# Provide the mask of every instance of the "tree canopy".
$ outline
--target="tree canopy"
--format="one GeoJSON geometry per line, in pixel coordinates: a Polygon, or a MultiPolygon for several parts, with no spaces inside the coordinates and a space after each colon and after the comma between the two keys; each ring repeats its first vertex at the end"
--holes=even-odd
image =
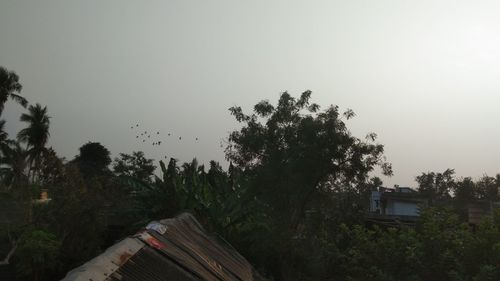
{"type": "Polygon", "coordinates": [[[108,166],[112,163],[110,151],[108,149],[98,142],[88,142],[79,148],[80,153],[73,160],[80,168],[81,172],[85,175],[90,177],[92,176],[104,174],[109,172],[108,166]]]}
{"type": "Polygon", "coordinates": [[[120,157],[115,159],[113,165],[113,169],[115,174],[119,176],[126,176],[133,177],[140,180],[147,182],[151,182],[156,167],[153,163],[154,160],[145,158],[143,151],[138,151],[131,154],[120,153],[120,157]]]}
{"type": "Polygon", "coordinates": [[[271,219],[271,230],[270,235],[274,237],[273,242],[280,241],[275,247],[282,262],[278,265],[283,272],[289,270],[284,266],[290,263],[288,257],[294,238],[301,233],[300,228],[304,225],[307,212],[315,209],[313,202],[318,196],[332,199],[337,190],[355,189],[359,191],[360,186],[368,182],[370,173],[377,166],[381,167],[384,174],[392,175],[391,165],[383,157],[383,145],[375,143],[376,134],[371,133],[363,140],[352,135],[345,122],[356,115],[351,109],[341,113],[338,106],[330,106],[321,112],[319,105],[310,102],[311,91],[305,91],[297,100],[285,91],[280,97],[276,106],[267,101],[261,101],[254,106],[253,114],[245,114],[241,107],[231,107],[230,111],[237,121],[244,125],[241,129],[230,133],[226,157],[250,179],[251,192],[262,202],[267,214],[271,219]]]}
{"type": "Polygon", "coordinates": [[[28,101],[20,95],[21,89],[22,91],[22,86],[19,82],[19,76],[15,72],[7,70],[6,68],[0,66],[0,116],[3,111],[5,104],[8,99],[12,99],[24,107],[28,106],[28,101]]]}
{"type": "Polygon", "coordinates": [[[42,153],[46,152],[46,145],[50,135],[49,131],[50,121],[50,116],[47,115],[47,106],[43,107],[38,103],[34,106],[30,105],[28,109],[28,113],[23,113],[20,118],[21,121],[27,123],[28,127],[21,130],[18,134],[18,140],[21,142],[26,143],[27,147],[27,151],[30,163],[30,172],[32,172],[33,178],[35,177],[40,168],[41,157],[42,153]]]}
{"type": "MultiPolygon", "coordinates": [[[[311,91],[305,91],[297,99],[286,92],[281,94],[276,104],[266,101],[258,102],[248,114],[239,106],[230,107],[230,113],[242,127],[229,133],[225,155],[229,163],[200,162],[195,158],[186,164],[172,158],[167,163],[147,158],[143,152],[121,153],[112,162],[110,150],[99,142],[88,142],[79,147],[79,154],[67,163],[53,148],[47,146],[50,129],[50,119],[46,107],[39,104],[31,105],[21,118],[25,126],[13,140],[3,129],[6,121],[0,121],[0,198],[6,214],[19,205],[26,210],[12,217],[15,223],[0,223],[0,251],[6,242],[18,246],[9,262],[18,270],[18,280],[59,280],[71,269],[89,260],[117,241],[136,232],[149,222],[173,216],[181,211],[190,211],[209,231],[217,233],[251,261],[257,270],[270,280],[297,281],[345,281],[364,280],[387,281],[500,281],[500,210],[494,211],[495,201],[500,201],[500,175],[478,178],[456,177],[452,168],[441,172],[428,172],[417,175],[420,197],[430,198],[430,205],[421,209],[416,226],[375,224],[367,219],[369,196],[383,185],[379,171],[386,175],[392,175],[392,168],[384,156],[384,146],[377,142],[376,133],[368,133],[364,139],[353,135],[349,129],[349,120],[355,116],[352,110],[341,111],[339,107],[332,105],[322,109],[311,101],[311,91]],[[486,202],[491,210],[480,223],[468,224],[466,211],[469,203],[486,202]],[[41,191],[50,193],[48,200],[40,200],[41,191]]],[[[0,67],[0,113],[6,98],[13,98],[25,105],[19,94],[21,87],[16,74],[0,67]]]]}
{"type": "Polygon", "coordinates": [[[229,139],[229,146],[226,151],[228,160],[232,161],[236,166],[252,176],[254,181],[254,192],[270,205],[279,217],[278,221],[297,227],[303,217],[306,206],[315,193],[323,189],[332,189],[336,187],[347,187],[366,182],[371,171],[378,165],[382,167],[385,174],[391,175],[391,166],[383,159],[383,145],[373,143],[377,135],[371,134],[364,141],[352,135],[344,122],[355,115],[352,110],[348,110],[341,114],[338,106],[331,106],[322,112],[317,104],[310,103],[311,91],[305,91],[298,100],[285,92],[280,97],[276,107],[267,101],[262,101],[254,106],[254,114],[246,115],[240,107],[231,107],[230,111],[237,121],[245,125],[239,130],[231,133],[229,139]]]}

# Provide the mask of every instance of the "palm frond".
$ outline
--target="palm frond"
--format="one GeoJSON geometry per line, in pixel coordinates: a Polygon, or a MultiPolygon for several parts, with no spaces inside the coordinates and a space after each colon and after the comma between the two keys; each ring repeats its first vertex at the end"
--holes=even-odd
{"type": "Polygon", "coordinates": [[[28,103],[27,99],[19,95],[12,93],[10,93],[10,98],[18,103],[25,108],[27,107],[28,103]]]}

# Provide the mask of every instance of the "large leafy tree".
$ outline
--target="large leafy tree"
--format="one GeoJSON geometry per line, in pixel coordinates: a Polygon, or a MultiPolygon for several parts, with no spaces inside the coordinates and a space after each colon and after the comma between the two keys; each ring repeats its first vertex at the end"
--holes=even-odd
{"type": "Polygon", "coordinates": [[[454,191],[455,200],[459,202],[469,202],[473,200],[478,199],[477,188],[477,183],[470,177],[466,177],[456,182],[455,186],[454,191]]]}
{"type": "Polygon", "coordinates": [[[51,229],[61,240],[62,246],[59,253],[61,258],[64,262],[63,271],[64,272],[90,259],[99,253],[105,237],[104,208],[107,203],[105,197],[105,191],[100,182],[93,179],[85,179],[80,172],[76,165],[69,163],[64,167],[64,174],[60,183],[53,188],[51,198],[53,200],[49,203],[47,213],[43,223],[50,225],[51,229]]]}
{"type": "Polygon", "coordinates": [[[485,199],[493,201],[496,201],[500,199],[500,174],[498,174],[494,177],[492,177],[485,175],[478,180],[476,184],[477,194],[480,199],[485,199]]]}
{"type": "Polygon", "coordinates": [[[30,231],[25,231],[20,238],[18,242],[18,248],[16,252],[16,255],[19,259],[17,266],[21,276],[31,276],[31,280],[37,281],[44,280],[49,280],[44,278],[44,274],[48,271],[53,270],[58,266],[58,254],[61,244],[61,243],[54,234],[43,230],[32,230],[30,231]]]}
{"type": "Polygon", "coordinates": [[[113,165],[113,169],[115,174],[119,176],[124,176],[133,177],[139,180],[146,182],[151,183],[154,172],[156,167],[153,163],[153,159],[149,159],[145,157],[143,151],[138,151],[131,154],[120,153],[120,157],[115,159],[113,165]]]}
{"type": "Polygon", "coordinates": [[[21,121],[27,123],[27,127],[21,130],[18,134],[19,141],[27,144],[28,154],[29,160],[31,164],[32,175],[34,180],[34,178],[39,169],[42,155],[46,150],[46,145],[50,136],[49,130],[50,122],[50,117],[47,113],[47,106],[43,107],[38,103],[34,106],[30,105],[27,113],[22,114],[20,118],[21,121]]]}
{"type": "Polygon", "coordinates": [[[454,169],[447,169],[443,172],[433,172],[423,173],[415,178],[419,186],[418,191],[422,194],[426,196],[430,199],[447,199],[451,198],[450,193],[454,190],[456,183],[454,176],[455,172],[454,169]]]}
{"type": "Polygon", "coordinates": [[[3,67],[0,67],[0,114],[2,113],[5,105],[8,99],[12,99],[20,104],[24,107],[26,107],[28,103],[26,99],[18,94],[21,92],[22,86],[19,82],[19,76],[14,72],[10,71],[3,67]]]}
{"type": "Polygon", "coordinates": [[[263,203],[265,217],[269,218],[269,232],[264,240],[265,248],[256,255],[274,276],[282,280],[295,280],[304,263],[299,262],[305,255],[295,251],[306,243],[299,238],[304,236],[308,217],[319,214],[318,224],[325,221],[332,216],[344,216],[343,213],[352,211],[359,215],[360,200],[362,187],[368,183],[370,173],[379,165],[387,176],[392,173],[391,166],[385,161],[382,145],[375,143],[376,136],[373,132],[363,139],[353,136],[347,127],[346,121],[355,115],[351,109],[341,113],[338,106],[330,106],[321,112],[318,104],[310,103],[311,91],[305,91],[298,99],[285,92],[279,98],[276,106],[267,101],[262,101],[255,105],[253,114],[245,114],[241,107],[232,107],[229,112],[243,125],[241,129],[230,133],[226,156],[249,180],[253,196],[263,203]],[[332,214],[325,211],[325,207],[334,210],[341,210],[332,214]],[[345,206],[337,209],[336,206],[345,206]]]}
{"type": "Polygon", "coordinates": [[[348,188],[367,181],[369,173],[379,164],[386,175],[392,173],[390,165],[383,160],[383,145],[374,143],[376,135],[371,133],[366,140],[359,139],[351,134],[346,125],[345,120],[355,116],[351,109],[341,114],[337,106],[331,106],[320,113],[318,104],[310,103],[311,91],[306,91],[297,100],[286,92],[280,96],[277,106],[274,106],[267,101],[262,101],[254,106],[254,114],[244,114],[240,106],[230,108],[231,113],[243,126],[240,130],[232,132],[229,137],[229,145],[226,151],[226,157],[254,179],[254,193],[269,204],[269,209],[279,225],[286,225],[293,229],[297,228],[303,218],[306,207],[315,194],[322,190],[331,190],[337,187],[348,188]]]}
{"type": "Polygon", "coordinates": [[[76,156],[72,162],[78,165],[82,174],[88,178],[95,176],[106,175],[110,173],[108,166],[110,165],[112,161],[109,150],[99,142],[88,142],[79,148],[80,153],[76,156]]]}
{"type": "Polygon", "coordinates": [[[460,264],[460,258],[464,255],[463,246],[466,239],[469,233],[465,224],[461,224],[458,216],[449,208],[440,208],[428,208],[422,211],[420,220],[417,229],[420,235],[420,240],[423,253],[423,256],[420,260],[421,266],[420,272],[421,276],[421,280],[458,280],[457,277],[464,276],[463,268],[460,264]]]}
{"type": "Polygon", "coordinates": [[[62,180],[64,172],[64,165],[63,163],[64,159],[59,158],[57,154],[54,149],[51,147],[44,151],[40,165],[40,169],[39,180],[41,185],[47,187],[51,187],[59,184],[62,180]]]}

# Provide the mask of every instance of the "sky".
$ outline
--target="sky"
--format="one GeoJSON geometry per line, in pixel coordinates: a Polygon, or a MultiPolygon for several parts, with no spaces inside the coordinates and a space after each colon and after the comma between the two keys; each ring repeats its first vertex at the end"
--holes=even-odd
{"type": "MultiPolygon", "coordinates": [[[[0,5],[0,65],[17,73],[23,86],[22,94],[31,102],[46,105],[51,117],[51,137],[49,143],[62,156],[72,160],[81,145],[89,141],[97,141],[106,146],[114,155],[141,150],[149,157],[159,160],[166,156],[189,162],[194,156],[204,163],[212,159],[224,162],[222,143],[231,131],[239,127],[227,109],[237,104],[250,113],[254,104],[265,98],[274,104],[284,90],[297,97],[305,90],[313,91],[312,100],[325,108],[331,104],[355,110],[356,117],[347,122],[353,134],[361,138],[372,131],[378,134],[378,142],[384,144],[386,158],[393,164],[394,176],[381,178],[386,185],[415,186],[414,177],[424,172],[454,168],[458,176],[480,177],[485,174],[493,175],[500,171],[500,16],[500,1],[407,1],[403,0],[295,1],[189,1],[47,1],[1,0],[0,5]],[[161,146],[152,146],[151,141],[143,143],[135,136],[141,130],[160,133],[161,146]],[[141,129],[130,129],[137,123],[141,129]]],[[[8,133],[14,135],[23,126],[17,121],[23,109],[10,101],[4,113],[8,133]]]]}

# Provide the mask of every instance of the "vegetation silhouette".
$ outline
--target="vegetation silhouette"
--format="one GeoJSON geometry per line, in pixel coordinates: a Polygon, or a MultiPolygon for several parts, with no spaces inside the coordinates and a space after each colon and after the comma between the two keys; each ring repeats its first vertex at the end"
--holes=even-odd
{"type": "MultiPolygon", "coordinates": [[[[17,280],[59,280],[70,270],[94,257],[119,240],[134,233],[151,221],[173,216],[182,211],[190,211],[209,231],[216,232],[252,262],[256,269],[270,280],[296,281],[306,280],[445,281],[449,280],[486,281],[500,280],[500,210],[493,212],[478,224],[470,225],[465,211],[472,202],[499,202],[500,175],[477,179],[456,177],[453,168],[438,172],[428,171],[417,176],[418,192],[430,200],[429,206],[422,209],[415,227],[375,225],[366,221],[370,193],[379,189],[384,183],[372,173],[377,167],[387,175],[392,175],[392,168],[384,156],[384,145],[377,143],[376,134],[370,133],[364,138],[355,137],[348,128],[349,120],[355,116],[352,110],[341,111],[337,105],[322,109],[311,101],[311,91],[306,91],[296,98],[284,91],[275,105],[268,101],[258,102],[248,115],[238,106],[229,108],[230,113],[242,126],[227,136],[225,154],[229,163],[227,168],[212,160],[206,166],[195,159],[185,164],[162,153],[158,166],[141,151],[121,153],[112,161],[110,149],[97,141],[84,143],[75,157],[69,161],[58,156],[56,150],[46,145],[50,136],[50,119],[46,107],[39,104],[29,106],[20,118],[25,126],[13,140],[4,130],[6,120],[0,121],[0,209],[9,220],[0,222],[0,251],[6,247],[4,240],[17,247],[7,263],[17,274],[17,280]],[[40,198],[40,194],[46,192],[49,198],[40,198]]],[[[18,95],[22,87],[16,74],[0,67],[1,96],[6,100],[10,97],[26,106],[27,101],[18,95]]],[[[135,121],[130,127],[140,144],[139,136],[149,136],[135,121]]],[[[153,144],[159,146],[162,141],[153,138],[153,144]]]]}
{"type": "Polygon", "coordinates": [[[84,177],[91,177],[110,173],[108,166],[112,162],[111,158],[111,154],[108,149],[98,142],[88,142],[79,148],[80,153],[72,160],[72,163],[76,164],[79,168],[84,177]]]}
{"type": "Polygon", "coordinates": [[[34,106],[30,105],[28,109],[28,113],[23,113],[20,118],[21,121],[27,123],[28,127],[24,128],[19,132],[17,137],[20,143],[26,143],[29,165],[28,178],[31,172],[32,178],[32,182],[34,182],[38,172],[39,172],[41,159],[42,154],[47,151],[46,146],[48,140],[50,136],[49,130],[50,122],[50,118],[47,114],[47,107],[43,107],[38,103],[34,106]]]}
{"type": "Polygon", "coordinates": [[[0,66],[0,116],[3,111],[5,104],[8,99],[12,99],[24,107],[28,106],[28,101],[23,97],[18,94],[22,91],[22,86],[19,82],[19,76],[14,72],[10,71],[5,68],[0,66]]]}

